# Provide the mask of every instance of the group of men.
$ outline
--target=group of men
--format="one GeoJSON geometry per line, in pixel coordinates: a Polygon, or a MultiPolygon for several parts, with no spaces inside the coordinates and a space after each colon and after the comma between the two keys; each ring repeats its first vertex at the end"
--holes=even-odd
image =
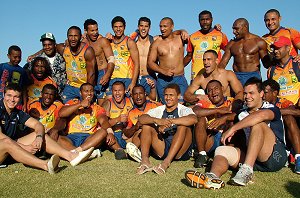
{"type": "Polygon", "coordinates": [[[161,36],[149,36],[151,22],[148,17],[139,18],[137,31],[128,36],[124,35],[126,23],[123,17],[117,16],[112,19],[111,24],[114,34],[100,35],[97,22],[92,19],[87,19],[84,24],[84,35],[79,27],[71,26],[67,32],[67,40],[63,43],[57,44],[53,33],[44,33],[41,38],[43,49],[28,58],[28,63],[23,69],[19,65],[21,58],[21,49],[17,46],[11,46],[8,51],[9,62],[0,65],[1,83],[1,132],[0,163],[9,155],[17,161],[55,173],[58,169],[59,157],[65,158],[74,166],[90,158],[101,155],[99,148],[103,145],[114,152],[117,160],[130,156],[140,163],[136,174],[142,174],[152,171],[158,174],[164,174],[173,160],[189,160],[195,143],[195,160],[194,167],[199,168],[208,165],[209,157],[213,158],[210,172],[202,173],[194,170],[185,172],[186,179],[193,187],[213,189],[223,188],[226,184],[219,178],[231,167],[239,170],[230,183],[244,186],[253,178],[253,170],[266,171],[276,171],[285,166],[287,159],[285,136],[289,140],[291,152],[295,158],[295,172],[300,174],[300,134],[298,118],[300,114],[300,80],[299,57],[297,51],[300,47],[300,33],[293,29],[280,27],[281,16],[277,10],[273,9],[267,11],[264,17],[265,23],[270,32],[262,37],[249,33],[249,22],[243,18],[235,20],[232,27],[235,38],[228,42],[227,36],[221,32],[221,26],[212,26],[213,18],[211,12],[204,10],[199,15],[200,30],[189,36],[185,30],[174,31],[174,21],[167,16],[160,21],[161,36]],[[43,149],[48,153],[53,154],[49,161],[44,161],[32,155],[43,149]],[[185,79],[184,68],[192,60],[191,85],[185,79]],[[268,71],[268,80],[261,83],[260,60],[268,71]],[[150,153],[163,160],[160,164],[153,166],[149,159],[150,153]],[[231,57],[233,57],[233,71],[225,69],[231,57]],[[187,44],[187,53],[184,57],[184,45],[187,44]],[[18,85],[26,88],[22,92],[18,85]],[[223,57],[220,49],[224,51],[223,57]]]}

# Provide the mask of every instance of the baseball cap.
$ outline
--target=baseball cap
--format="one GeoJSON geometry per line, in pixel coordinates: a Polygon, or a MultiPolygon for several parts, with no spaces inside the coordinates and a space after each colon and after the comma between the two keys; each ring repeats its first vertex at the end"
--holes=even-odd
{"type": "Polygon", "coordinates": [[[41,42],[46,39],[52,40],[52,41],[56,42],[54,35],[51,33],[48,32],[42,35],[40,40],[41,42]]]}
{"type": "Polygon", "coordinates": [[[289,38],[282,36],[280,36],[280,38],[279,36],[271,46],[272,47],[280,48],[284,46],[291,46],[291,42],[289,38]]]}

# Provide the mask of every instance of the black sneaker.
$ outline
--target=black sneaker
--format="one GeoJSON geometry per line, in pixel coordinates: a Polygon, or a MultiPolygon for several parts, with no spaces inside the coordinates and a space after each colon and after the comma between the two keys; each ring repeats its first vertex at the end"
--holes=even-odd
{"type": "Polygon", "coordinates": [[[125,149],[119,149],[115,151],[115,159],[118,160],[127,159],[127,155],[125,151],[123,150],[125,149]]]}
{"type": "Polygon", "coordinates": [[[208,160],[208,156],[206,155],[199,154],[195,156],[195,160],[194,165],[195,168],[200,168],[207,165],[208,160]]]}

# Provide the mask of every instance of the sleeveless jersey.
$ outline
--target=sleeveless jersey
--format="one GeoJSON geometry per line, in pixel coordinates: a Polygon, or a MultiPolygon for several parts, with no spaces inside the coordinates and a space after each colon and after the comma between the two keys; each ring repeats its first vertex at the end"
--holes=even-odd
{"type": "Polygon", "coordinates": [[[86,44],[85,44],[78,54],[74,55],[71,52],[69,47],[65,47],[63,54],[64,60],[65,58],[66,66],[67,80],[67,84],[69,84],[71,86],[79,88],[82,84],[87,82],[87,77],[86,62],[84,56],[86,51],[89,46],[86,44]]]}
{"type": "Polygon", "coordinates": [[[110,108],[109,117],[112,118],[116,118],[120,116],[122,114],[126,114],[131,110],[133,106],[129,98],[125,98],[125,104],[123,108],[122,109],[120,108],[116,105],[114,100],[112,99],[114,98],[109,98],[110,104],[110,108]]]}
{"type": "Polygon", "coordinates": [[[40,116],[39,115],[39,120],[43,125],[45,128],[45,132],[47,132],[52,128],[54,127],[56,121],[59,116],[58,115],[59,110],[63,107],[63,104],[59,101],[54,101],[54,102],[50,107],[45,109],[46,108],[42,107],[42,100],[37,98],[31,102],[28,106],[28,112],[29,112],[34,109],[35,109],[39,112],[40,116]]]}
{"type": "MultiPolygon", "coordinates": [[[[102,114],[106,115],[105,109],[98,105],[99,104],[94,103],[88,108],[82,108],[78,110],[78,113],[75,113],[70,117],[67,130],[68,134],[77,133],[87,133],[92,134],[97,131],[98,123],[97,117],[102,114]]],[[[77,98],[66,103],[66,105],[72,105],[80,102],[77,98]]]]}
{"type": "Polygon", "coordinates": [[[209,33],[205,34],[202,34],[200,30],[192,34],[189,39],[187,48],[187,52],[193,52],[191,71],[191,79],[193,80],[196,76],[200,70],[204,69],[203,60],[203,56],[204,52],[210,49],[214,50],[218,53],[218,57],[219,61],[221,58],[221,54],[220,49],[224,50],[226,45],[228,44],[228,41],[227,36],[223,33],[214,29],[211,29],[209,33]]]}
{"type": "Polygon", "coordinates": [[[290,54],[292,56],[296,56],[298,53],[295,47],[295,45],[299,43],[300,41],[300,32],[297,31],[297,30],[290,28],[280,27],[275,33],[271,34],[266,34],[262,37],[266,42],[268,46],[268,52],[271,53],[272,51],[270,47],[274,42],[276,38],[282,36],[286,37],[290,39],[292,43],[290,54]]]}
{"type": "Polygon", "coordinates": [[[117,43],[111,42],[112,49],[114,54],[115,62],[115,66],[111,79],[118,78],[132,78],[133,74],[134,66],[133,62],[131,58],[130,52],[128,46],[128,41],[129,37],[127,36],[125,36],[123,40],[121,42],[117,43]]]}
{"type": "Polygon", "coordinates": [[[40,98],[41,97],[41,93],[43,88],[46,84],[53,84],[56,88],[57,86],[57,85],[53,79],[49,76],[43,80],[39,80],[35,78],[33,74],[31,74],[31,76],[33,80],[33,84],[32,84],[27,87],[28,97],[29,100],[32,100],[36,98],[40,98]]]}
{"type": "MultiPolygon", "coordinates": [[[[276,64],[275,68],[272,79],[273,79],[279,83],[280,87],[279,98],[284,98],[291,101],[295,104],[297,103],[300,96],[300,83],[294,71],[293,66],[292,59],[291,59],[282,67],[276,64]]],[[[272,67],[271,66],[268,70],[268,78],[270,78],[270,71],[272,67]]]]}

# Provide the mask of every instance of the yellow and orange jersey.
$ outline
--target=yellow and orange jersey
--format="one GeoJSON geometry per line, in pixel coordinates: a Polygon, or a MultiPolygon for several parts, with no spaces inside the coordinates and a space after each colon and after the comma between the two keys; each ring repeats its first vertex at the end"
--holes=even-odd
{"type": "Polygon", "coordinates": [[[128,46],[128,41],[129,37],[127,36],[125,36],[123,40],[121,42],[117,43],[111,42],[111,46],[114,54],[115,62],[115,66],[111,79],[118,78],[132,78],[133,74],[134,66],[130,53],[128,46]]]}
{"type": "Polygon", "coordinates": [[[63,104],[59,101],[54,101],[54,103],[48,108],[42,106],[41,98],[36,98],[35,100],[31,101],[28,105],[28,112],[33,111],[33,110],[36,111],[36,109],[39,113],[39,120],[43,125],[45,127],[45,131],[47,132],[52,128],[54,127],[56,121],[59,117],[58,114],[59,110],[63,107],[63,104]]]}
{"type": "Polygon", "coordinates": [[[125,97],[124,101],[125,103],[123,108],[119,108],[116,104],[113,98],[109,98],[110,104],[110,108],[109,117],[112,118],[116,118],[120,116],[122,114],[128,114],[128,113],[132,108],[133,106],[130,99],[125,97]]]}
{"type": "Polygon", "coordinates": [[[291,106],[294,106],[294,103],[291,101],[284,98],[280,98],[278,97],[276,102],[275,105],[279,108],[287,108],[291,106]]]}
{"type": "Polygon", "coordinates": [[[86,43],[84,46],[78,54],[74,55],[71,52],[69,46],[65,47],[63,54],[66,64],[67,82],[71,86],[79,88],[82,84],[87,82],[87,78],[86,61],[84,55],[89,46],[86,43]]]}
{"type": "MultiPolygon", "coordinates": [[[[280,87],[279,98],[284,98],[291,101],[295,104],[297,103],[300,96],[300,83],[295,73],[293,68],[292,59],[290,59],[287,64],[282,67],[278,65],[275,68],[272,78],[273,79],[279,83],[280,87]]],[[[271,66],[268,70],[267,75],[268,73],[268,78],[270,78],[270,72],[272,67],[271,66]]]]}
{"type": "Polygon", "coordinates": [[[33,84],[29,85],[27,88],[28,97],[29,101],[31,101],[37,98],[39,98],[41,97],[41,93],[43,88],[46,84],[53,84],[56,88],[57,86],[57,85],[53,79],[49,76],[43,80],[39,80],[35,78],[33,74],[31,74],[31,76],[33,80],[33,84]]]}
{"type": "Polygon", "coordinates": [[[210,50],[215,50],[218,54],[218,58],[220,61],[222,55],[220,49],[225,50],[225,48],[228,43],[228,39],[226,35],[218,30],[212,29],[209,33],[205,34],[202,34],[200,30],[192,34],[189,39],[187,48],[187,52],[193,52],[191,71],[191,79],[193,80],[196,76],[200,70],[204,69],[203,60],[203,55],[205,51],[210,50]]]}
{"type": "Polygon", "coordinates": [[[297,31],[297,30],[290,28],[280,27],[278,31],[277,31],[273,34],[265,34],[262,38],[265,40],[268,45],[268,52],[271,53],[272,51],[270,47],[278,37],[282,36],[286,37],[290,39],[292,43],[290,54],[292,56],[296,56],[298,53],[296,48],[295,47],[300,41],[300,32],[297,31]]]}
{"type": "MultiPolygon", "coordinates": [[[[99,105],[95,103],[94,103],[88,108],[80,108],[77,113],[72,114],[72,115],[69,119],[68,126],[67,130],[68,134],[77,133],[87,133],[92,134],[97,131],[98,123],[98,117],[103,114],[105,115],[106,113],[105,109],[99,105]]],[[[74,99],[67,102],[66,105],[71,105],[76,104],[80,102],[80,100],[76,99],[74,99]]]]}
{"type": "Polygon", "coordinates": [[[138,119],[138,117],[146,113],[151,109],[158,107],[156,106],[160,106],[163,104],[153,101],[146,101],[145,104],[144,110],[142,110],[142,111],[135,106],[134,107],[134,108],[129,111],[128,116],[128,123],[127,127],[131,128],[131,127],[137,123],[138,119]]]}

